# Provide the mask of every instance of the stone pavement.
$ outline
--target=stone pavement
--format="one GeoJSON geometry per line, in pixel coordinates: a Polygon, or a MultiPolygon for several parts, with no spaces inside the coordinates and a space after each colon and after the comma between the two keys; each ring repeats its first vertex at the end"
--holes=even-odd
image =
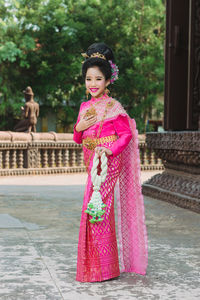
{"type": "MultiPolygon", "coordinates": [[[[85,174],[71,175],[12,177],[0,177],[0,300],[85,300],[109,300],[150,299],[155,300],[160,299],[164,300],[173,299],[200,299],[200,215],[158,200],[145,197],[146,220],[149,243],[149,264],[146,276],[122,273],[119,278],[99,283],[82,283],[75,281],[76,267],[76,255],[81,208],[85,182],[86,178],[85,174]]],[[[142,172],[142,180],[148,179],[152,172],[142,172]]]]}

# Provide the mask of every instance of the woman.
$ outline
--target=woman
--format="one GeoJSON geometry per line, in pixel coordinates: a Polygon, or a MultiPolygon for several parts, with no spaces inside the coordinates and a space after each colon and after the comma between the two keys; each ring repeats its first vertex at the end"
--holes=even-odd
{"type": "MultiPolygon", "coordinates": [[[[121,272],[134,272],[145,275],[146,271],[147,263],[147,243],[146,228],[144,222],[144,209],[140,183],[140,166],[138,146],[137,131],[135,125],[135,121],[131,119],[118,101],[107,96],[107,86],[112,83],[117,79],[118,69],[114,62],[113,52],[108,46],[103,43],[95,43],[90,46],[84,55],[85,61],[82,67],[82,71],[86,87],[86,92],[91,95],[91,100],[82,103],[80,109],[77,121],[74,127],[74,140],[76,143],[83,144],[84,160],[88,174],[88,178],[85,190],[82,212],[79,236],[77,267],[77,280],[83,282],[101,281],[116,277],[120,275],[115,227],[114,206],[114,192],[118,178],[119,180],[119,188],[117,193],[118,205],[118,225],[119,243],[121,263],[121,272]],[[91,217],[85,211],[90,200],[93,190],[93,186],[91,180],[91,169],[95,152],[100,156],[104,153],[106,153],[108,160],[107,176],[105,181],[101,186],[100,191],[103,202],[106,206],[102,222],[90,223],[91,217]]],[[[99,164],[99,172],[102,170],[99,164]]]]}

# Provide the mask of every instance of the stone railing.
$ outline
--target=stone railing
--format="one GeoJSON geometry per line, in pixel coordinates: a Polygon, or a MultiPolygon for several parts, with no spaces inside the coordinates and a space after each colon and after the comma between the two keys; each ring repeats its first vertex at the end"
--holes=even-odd
{"type": "MultiPolygon", "coordinates": [[[[82,146],[77,144],[72,140],[73,134],[50,132],[46,133],[19,133],[6,131],[2,131],[0,134],[0,176],[14,175],[39,174],[67,173],[80,172],[85,172],[85,168],[83,158],[82,146]]],[[[152,151],[147,149],[144,140],[140,140],[139,144],[141,160],[141,170],[149,170],[162,169],[163,167],[161,162],[152,151]]]]}

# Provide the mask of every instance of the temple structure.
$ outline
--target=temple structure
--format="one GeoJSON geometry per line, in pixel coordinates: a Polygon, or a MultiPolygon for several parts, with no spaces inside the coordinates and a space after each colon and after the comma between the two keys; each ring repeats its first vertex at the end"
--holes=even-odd
{"type": "Polygon", "coordinates": [[[152,197],[168,201],[200,213],[200,0],[166,0],[166,38],[165,61],[165,97],[164,126],[165,132],[161,133],[148,133],[146,139],[148,147],[155,151],[158,157],[162,159],[165,169],[162,173],[156,175],[143,185],[143,193],[152,197]]]}

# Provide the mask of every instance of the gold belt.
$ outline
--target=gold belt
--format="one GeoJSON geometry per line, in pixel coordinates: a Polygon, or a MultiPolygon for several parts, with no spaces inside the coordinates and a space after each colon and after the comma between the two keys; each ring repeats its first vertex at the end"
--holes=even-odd
{"type": "Polygon", "coordinates": [[[94,150],[98,144],[99,145],[107,142],[115,141],[117,140],[117,136],[115,135],[110,135],[112,136],[108,136],[99,138],[92,138],[88,137],[84,139],[83,140],[82,142],[83,146],[90,150],[94,150]]]}

